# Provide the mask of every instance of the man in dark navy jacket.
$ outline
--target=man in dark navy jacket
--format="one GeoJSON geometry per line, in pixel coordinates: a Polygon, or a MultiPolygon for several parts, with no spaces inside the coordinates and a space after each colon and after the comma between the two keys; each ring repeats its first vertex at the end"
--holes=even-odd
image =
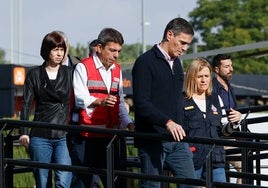
{"type": "MultiPolygon", "coordinates": [[[[232,114],[240,119],[241,119],[241,113],[235,110],[237,106],[236,101],[235,95],[232,86],[230,85],[230,81],[232,77],[233,73],[233,66],[232,61],[230,56],[226,54],[218,54],[213,58],[212,63],[212,67],[215,74],[215,75],[213,79],[213,92],[217,93],[222,99],[226,112],[232,114]]],[[[239,172],[241,172],[242,168],[241,162],[239,161],[226,161],[229,163],[239,172]]],[[[241,178],[237,178],[237,183],[241,184],[242,183],[242,179],[241,178]]],[[[229,147],[225,147],[226,150],[229,147]]]]}
{"type": "MultiPolygon", "coordinates": [[[[173,136],[174,141],[152,140],[136,138],[135,145],[139,151],[139,155],[142,165],[141,169],[143,173],[154,175],[162,174],[164,162],[170,169],[175,177],[188,178],[194,178],[194,170],[192,158],[188,143],[179,142],[186,135],[182,127],[183,115],[182,102],[183,98],[182,91],[184,77],[181,62],[178,57],[184,53],[191,42],[194,34],[192,27],[187,21],[181,18],[175,18],[168,23],[165,29],[163,37],[161,42],[137,58],[132,71],[133,85],[133,96],[135,112],[135,119],[136,131],[147,133],[159,133],[163,134],[167,133],[173,136]]],[[[141,187],[147,188],[156,187],[160,187],[160,183],[152,181],[142,180],[141,187]]],[[[181,185],[181,187],[190,187],[192,186],[181,185]]]]}

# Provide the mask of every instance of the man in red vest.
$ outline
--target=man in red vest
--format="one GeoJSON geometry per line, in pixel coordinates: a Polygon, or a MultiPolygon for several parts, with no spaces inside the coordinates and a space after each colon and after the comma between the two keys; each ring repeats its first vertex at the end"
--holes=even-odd
{"type": "MultiPolygon", "coordinates": [[[[77,64],[74,71],[73,82],[75,101],[75,105],[79,110],[79,117],[78,121],[80,125],[84,125],[101,128],[112,129],[121,129],[127,128],[130,130],[134,130],[134,126],[133,122],[129,116],[125,106],[123,94],[122,73],[119,65],[116,61],[122,48],[124,42],[123,37],[120,32],[112,28],[104,28],[97,37],[98,42],[96,49],[96,53],[94,53],[87,58],[83,59],[82,62],[77,64]]],[[[82,155],[82,165],[99,168],[106,168],[106,148],[111,139],[111,135],[88,132],[82,132],[81,136],[83,144],[82,155]]],[[[91,178],[80,175],[81,178],[84,184],[84,187],[89,187],[91,178]]],[[[115,168],[118,168],[119,157],[115,156],[115,168]]],[[[115,182],[118,183],[115,187],[125,187],[126,185],[120,184],[120,179],[115,182]]],[[[101,177],[104,187],[106,187],[106,177],[101,177]]],[[[119,152],[114,152],[116,156],[119,152]]]]}

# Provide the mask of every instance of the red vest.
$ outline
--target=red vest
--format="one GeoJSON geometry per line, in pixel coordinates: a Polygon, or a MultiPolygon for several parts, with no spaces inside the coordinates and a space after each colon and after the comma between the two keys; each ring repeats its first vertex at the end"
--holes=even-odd
{"type": "MultiPolygon", "coordinates": [[[[91,96],[102,99],[106,98],[108,94],[117,96],[117,102],[114,107],[100,106],[96,107],[90,115],[90,117],[86,112],[86,110],[81,108],[79,112],[79,125],[87,125],[96,127],[111,128],[119,128],[119,107],[120,99],[119,94],[120,68],[119,64],[115,63],[115,68],[113,69],[111,74],[112,78],[112,82],[109,94],[106,87],[106,86],[99,72],[94,63],[92,56],[81,61],[85,65],[87,72],[87,76],[88,78],[87,85],[91,96]]],[[[110,137],[110,135],[106,135],[86,132],[81,132],[82,136],[89,137],[110,137]]]]}

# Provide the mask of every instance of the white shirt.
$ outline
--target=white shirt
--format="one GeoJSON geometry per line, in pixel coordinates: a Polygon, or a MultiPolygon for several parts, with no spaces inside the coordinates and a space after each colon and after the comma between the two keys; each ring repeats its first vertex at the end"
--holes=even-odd
{"type": "Polygon", "coordinates": [[[172,58],[164,51],[164,48],[163,50],[159,44],[157,46],[161,52],[164,56],[167,62],[169,63],[171,70],[173,70],[173,67],[174,59],[170,59],[172,58]]]}
{"type": "Polygon", "coordinates": [[[66,59],[63,63],[62,61],[62,65],[68,66],[72,66],[71,62],[69,58],[69,57],[68,55],[66,59]]]}
{"type": "MultiPolygon", "coordinates": [[[[86,68],[83,63],[78,63],[75,68],[73,76],[73,83],[75,102],[75,106],[79,108],[82,108],[86,109],[87,114],[89,115],[93,112],[94,108],[90,108],[87,106],[90,106],[97,98],[91,95],[88,89],[87,83],[88,79],[87,72],[86,68]]],[[[119,115],[120,121],[121,123],[120,128],[126,128],[127,125],[132,122],[132,121],[129,116],[127,110],[125,106],[123,91],[122,73],[120,69],[119,95],[120,96],[119,111],[119,115]]],[[[98,69],[105,84],[108,92],[110,91],[111,83],[111,70],[115,67],[114,63],[107,71],[96,54],[94,54],[93,57],[94,62],[97,69],[98,69]]]]}
{"type": "MultiPolygon", "coordinates": [[[[203,114],[204,118],[206,118],[206,100],[204,99],[193,99],[196,104],[203,114]]],[[[225,116],[226,114],[226,112],[224,108],[223,109],[224,105],[223,102],[220,96],[218,94],[218,97],[222,113],[222,116],[225,116]]],[[[228,121],[226,117],[222,117],[221,120],[222,123],[227,123],[228,121]]]]}

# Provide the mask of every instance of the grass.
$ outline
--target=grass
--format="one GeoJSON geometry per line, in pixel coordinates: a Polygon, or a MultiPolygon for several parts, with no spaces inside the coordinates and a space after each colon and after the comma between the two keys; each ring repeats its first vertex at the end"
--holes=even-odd
{"type": "MultiPolygon", "coordinates": [[[[33,188],[35,186],[35,182],[33,173],[32,172],[29,172],[25,173],[15,174],[14,177],[13,182],[14,180],[14,187],[17,188],[33,188]]],[[[22,159],[26,159],[29,158],[25,148],[21,146],[14,146],[13,148],[13,152],[14,158],[22,159]]]]}
{"type": "MultiPolygon", "coordinates": [[[[13,182],[14,188],[32,188],[35,186],[35,182],[33,173],[31,172],[25,172],[27,173],[22,173],[14,174],[13,178],[13,182]]],[[[17,143],[13,144],[13,158],[16,159],[29,159],[28,153],[27,152],[25,148],[21,146],[17,143]]],[[[18,130],[16,129],[12,130],[5,130],[3,133],[4,136],[11,135],[16,135],[18,134],[18,130]]],[[[21,167],[15,166],[17,167],[15,168],[23,168],[21,167]]]]}

